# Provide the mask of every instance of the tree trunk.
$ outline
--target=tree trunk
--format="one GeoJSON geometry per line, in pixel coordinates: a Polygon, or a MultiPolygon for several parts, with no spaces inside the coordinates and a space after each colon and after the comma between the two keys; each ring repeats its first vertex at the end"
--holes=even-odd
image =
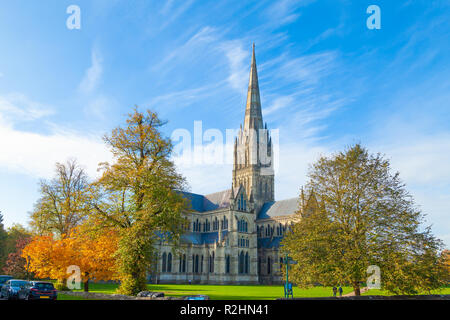
{"type": "Polygon", "coordinates": [[[355,296],[360,296],[361,294],[360,290],[360,286],[359,282],[354,282],[353,285],[354,292],[355,296]]]}
{"type": "Polygon", "coordinates": [[[89,279],[87,279],[84,283],[84,292],[89,292],[89,279]]]}

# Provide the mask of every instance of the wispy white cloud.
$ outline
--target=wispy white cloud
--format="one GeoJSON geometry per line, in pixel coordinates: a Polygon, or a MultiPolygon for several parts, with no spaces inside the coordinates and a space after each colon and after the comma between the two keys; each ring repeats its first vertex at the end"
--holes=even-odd
{"type": "Polygon", "coordinates": [[[150,108],[155,109],[160,111],[169,112],[173,111],[175,108],[179,110],[192,105],[198,103],[199,100],[204,99],[208,97],[214,96],[221,87],[223,83],[219,82],[219,83],[206,84],[203,86],[188,89],[171,91],[167,93],[153,97],[146,101],[143,105],[147,106],[150,108]]]}
{"type": "Polygon", "coordinates": [[[391,157],[393,166],[399,170],[403,178],[411,184],[418,185],[431,185],[438,186],[450,182],[450,133],[444,133],[427,136],[414,137],[414,143],[410,143],[411,140],[404,135],[402,141],[398,141],[385,145],[379,147],[383,152],[391,157]]]}
{"type": "Polygon", "coordinates": [[[84,76],[79,85],[79,90],[83,93],[88,94],[93,92],[98,86],[103,72],[103,68],[102,64],[103,60],[101,54],[97,49],[93,49],[91,55],[91,65],[86,71],[84,76]]]}
{"type": "Polygon", "coordinates": [[[98,163],[102,161],[109,160],[111,156],[99,137],[95,137],[88,134],[68,130],[59,126],[49,127],[50,134],[42,134],[16,129],[15,124],[25,121],[34,121],[39,120],[42,126],[43,119],[52,113],[45,108],[40,108],[41,104],[33,102],[24,95],[17,94],[0,98],[0,166],[10,171],[42,178],[49,178],[53,173],[55,163],[64,161],[70,158],[77,158],[81,164],[85,166],[90,176],[95,176],[98,163]]]}
{"type": "Polygon", "coordinates": [[[446,134],[428,135],[424,134],[419,137],[410,137],[404,136],[396,141],[390,143],[384,144],[380,141],[370,148],[374,151],[378,151],[384,153],[391,161],[392,169],[399,172],[401,179],[405,182],[407,190],[411,193],[414,198],[415,202],[426,216],[426,225],[432,225],[434,233],[446,243],[450,249],[450,219],[448,219],[448,206],[450,202],[450,169],[448,164],[450,163],[450,134],[446,134]]]}
{"type": "Polygon", "coordinates": [[[84,113],[97,119],[102,120],[106,120],[107,117],[112,110],[116,110],[118,107],[118,103],[114,98],[109,95],[101,94],[97,94],[88,98],[85,103],[85,107],[83,109],[84,113]]]}
{"type": "Polygon", "coordinates": [[[228,83],[234,89],[243,92],[246,86],[246,82],[248,82],[249,55],[249,51],[242,49],[242,42],[238,40],[233,41],[229,41],[222,43],[221,47],[224,52],[226,57],[228,61],[229,69],[229,75],[227,79],[228,83]]]}
{"type": "Polygon", "coordinates": [[[175,1],[171,0],[170,0],[165,3],[163,7],[159,12],[165,16],[164,22],[161,25],[160,30],[164,29],[174,22],[181,16],[193,5],[194,1],[195,0],[187,0],[178,2],[179,6],[175,6],[175,1]]]}
{"type": "Polygon", "coordinates": [[[287,107],[292,104],[294,100],[293,96],[287,95],[289,96],[285,96],[277,97],[272,101],[271,105],[263,109],[263,116],[269,116],[269,115],[279,111],[282,109],[287,107]]]}
{"type": "Polygon", "coordinates": [[[217,40],[220,36],[220,35],[217,29],[209,26],[204,26],[191,36],[185,41],[183,39],[179,39],[180,42],[177,47],[171,48],[169,53],[165,54],[163,59],[158,63],[151,66],[151,70],[161,72],[163,71],[167,72],[172,70],[178,63],[182,63],[186,61],[192,63],[201,57],[200,53],[204,51],[205,47],[217,40]]]}
{"type": "Polygon", "coordinates": [[[314,0],[281,0],[279,1],[273,2],[273,4],[267,8],[266,12],[266,16],[269,18],[268,21],[269,24],[273,24],[279,26],[291,23],[297,20],[301,15],[299,11],[300,7],[306,6],[316,1],[314,0]]]}
{"type": "Polygon", "coordinates": [[[30,121],[38,119],[51,114],[54,112],[51,107],[37,102],[33,101],[24,95],[19,93],[12,93],[0,97],[0,122],[5,122],[14,123],[18,121],[30,121]]]}
{"type": "Polygon", "coordinates": [[[327,76],[333,73],[337,66],[338,53],[334,51],[326,51],[326,52],[304,55],[293,59],[287,60],[279,67],[278,72],[279,77],[281,77],[291,81],[297,81],[306,84],[315,84],[327,76]]]}
{"type": "Polygon", "coordinates": [[[169,14],[172,8],[175,1],[176,0],[166,0],[164,3],[164,4],[160,11],[160,14],[166,15],[169,14]]]}
{"type": "Polygon", "coordinates": [[[101,53],[97,46],[94,46],[91,52],[91,66],[86,71],[84,76],[79,85],[77,95],[75,98],[78,104],[83,106],[83,111],[85,115],[95,118],[100,121],[105,120],[108,116],[110,111],[118,107],[118,104],[114,97],[110,94],[103,94],[99,88],[100,83],[101,83],[104,70],[103,65],[103,58],[101,53]]]}

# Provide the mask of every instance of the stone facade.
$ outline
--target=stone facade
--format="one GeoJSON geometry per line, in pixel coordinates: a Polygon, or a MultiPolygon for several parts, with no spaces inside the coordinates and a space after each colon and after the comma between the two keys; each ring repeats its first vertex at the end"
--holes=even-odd
{"type": "Polygon", "coordinates": [[[208,195],[201,195],[190,193],[183,193],[191,202],[192,210],[185,214],[189,221],[189,230],[182,236],[179,247],[173,249],[170,243],[161,241],[158,245],[158,258],[152,280],[161,283],[190,283],[215,284],[236,284],[281,283],[282,258],[279,253],[279,244],[284,234],[294,220],[299,206],[297,198],[274,202],[274,178],[272,141],[266,126],[263,122],[254,45],[253,48],[251,66],[244,122],[236,138],[234,148],[234,159],[231,189],[208,195]]]}

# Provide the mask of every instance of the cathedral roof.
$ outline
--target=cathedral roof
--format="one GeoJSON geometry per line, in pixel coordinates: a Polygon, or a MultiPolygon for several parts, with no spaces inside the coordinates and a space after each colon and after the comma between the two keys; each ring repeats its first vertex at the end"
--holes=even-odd
{"type": "Polygon", "coordinates": [[[289,215],[295,214],[298,210],[299,207],[298,198],[294,198],[278,201],[268,202],[264,203],[264,204],[258,215],[258,219],[267,219],[273,217],[289,215]]]}
{"type": "Polygon", "coordinates": [[[190,200],[192,210],[200,212],[205,212],[215,210],[222,208],[226,208],[230,206],[230,199],[231,189],[206,195],[202,195],[188,192],[181,192],[185,197],[190,200]]]}
{"type": "Polygon", "coordinates": [[[230,206],[230,197],[231,189],[230,189],[214,193],[207,195],[204,196],[205,201],[204,202],[204,207],[205,211],[215,210],[221,208],[225,208],[230,206]]]}
{"type": "Polygon", "coordinates": [[[282,239],[282,237],[272,237],[270,238],[258,238],[258,248],[265,248],[269,249],[274,248],[278,248],[282,239]]]}
{"type": "MultiPolygon", "coordinates": [[[[216,232],[200,233],[193,232],[187,233],[181,235],[181,241],[194,244],[194,245],[211,244],[217,243],[219,239],[219,235],[217,231],[216,232]]],[[[228,230],[222,230],[222,239],[228,234],[228,230]]]]}

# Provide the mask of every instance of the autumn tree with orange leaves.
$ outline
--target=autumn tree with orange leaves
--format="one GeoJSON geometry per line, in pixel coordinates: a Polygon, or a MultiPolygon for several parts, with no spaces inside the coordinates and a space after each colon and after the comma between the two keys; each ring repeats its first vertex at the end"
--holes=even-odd
{"type": "Polygon", "coordinates": [[[85,291],[88,291],[88,286],[89,280],[113,280],[117,279],[116,261],[115,254],[117,250],[118,237],[116,233],[112,231],[103,232],[99,234],[89,233],[81,230],[78,228],[65,237],[57,238],[52,235],[36,236],[32,240],[22,251],[22,257],[26,259],[29,264],[29,270],[34,273],[37,278],[45,278],[58,279],[58,281],[64,283],[70,275],[67,272],[67,268],[72,265],[79,266],[81,273],[81,280],[84,284],[85,291]]]}

